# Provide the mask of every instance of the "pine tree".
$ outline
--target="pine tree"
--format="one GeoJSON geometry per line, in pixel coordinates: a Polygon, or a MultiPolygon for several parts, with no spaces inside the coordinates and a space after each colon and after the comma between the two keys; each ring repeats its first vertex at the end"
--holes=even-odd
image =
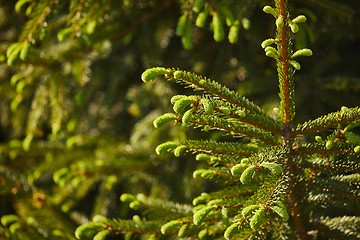
{"type": "MultiPolygon", "coordinates": [[[[199,95],[176,95],[171,98],[174,113],[165,113],[154,120],[154,127],[160,127],[169,122],[177,123],[187,127],[198,128],[206,132],[214,130],[224,132],[217,140],[188,140],[177,142],[171,141],[160,144],[156,149],[156,153],[172,152],[178,157],[187,152],[196,153],[196,160],[208,163],[206,167],[194,171],[193,176],[217,181],[223,184],[219,190],[202,194],[193,200],[194,207],[186,206],[175,207],[170,203],[140,195],[123,194],[121,200],[128,203],[132,209],[144,208],[150,218],[169,216],[160,229],[162,234],[184,238],[216,239],[220,238],[233,239],[355,239],[360,237],[358,204],[359,198],[358,186],[359,168],[359,137],[352,130],[360,125],[360,109],[343,107],[340,110],[294,126],[295,106],[295,95],[294,73],[301,68],[298,57],[312,55],[312,50],[304,48],[294,51],[292,47],[291,33],[298,33],[300,23],[306,22],[306,16],[300,15],[291,20],[287,0],[275,0],[275,8],[266,5],[262,10],[275,18],[276,36],[263,41],[261,45],[267,56],[275,59],[278,72],[280,105],[275,111],[277,115],[275,119],[271,117],[259,107],[239,94],[216,82],[193,73],[176,69],[157,67],[146,70],[142,75],[143,82],[148,82],[160,76],[201,92],[199,95]],[[307,137],[316,135],[312,141],[307,137]],[[319,135],[325,133],[324,139],[319,135]]],[[[94,238],[115,232],[151,232],[156,220],[143,222],[140,218],[135,219],[132,224],[101,218],[77,228],[76,234],[79,239],[86,239],[86,234],[98,227],[98,232],[94,238]]],[[[179,20],[177,34],[181,36],[185,48],[191,47],[187,34],[189,21],[184,14],[179,20]]],[[[215,41],[221,41],[224,36],[218,13],[213,13],[213,28],[215,41]]],[[[202,7],[203,1],[195,1],[194,6],[195,11],[202,7]]],[[[228,40],[233,41],[232,29],[228,40]]]]}
{"type": "Polygon", "coordinates": [[[360,110],[358,104],[359,81],[355,65],[342,63],[342,75],[330,67],[340,59],[348,59],[348,52],[359,37],[354,24],[357,2],[339,3],[335,1],[294,1],[276,0],[273,8],[260,1],[149,1],[42,1],[20,0],[15,3],[2,4],[3,18],[0,22],[4,33],[1,42],[2,79],[1,86],[1,157],[0,165],[1,205],[0,239],[118,239],[171,239],[359,239],[359,138],[360,110]],[[320,103],[309,106],[314,100],[304,87],[295,93],[295,83],[298,78],[310,79],[325,71],[325,82],[317,83],[320,103]],[[324,57],[316,54],[320,44],[336,45],[347,42],[342,53],[332,50],[324,57]],[[325,31],[331,26],[340,33],[347,33],[347,26],[352,27],[352,35],[320,41],[320,36],[333,34],[325,31]],[[133,85],[134,79],[138,79],[143,68],[160,64],[181,67],[192,71],[163,67],[148,68],[142,75],[145,85],[133,85]],[[347,92],[347,99],[336,100],[325,96],[325,87],[331,92],[347,92]],[[237,91],[193,72],[205,72],[238,89],[237,91]],[[316,62],[311,73],[309,61],[297,57],[313,55],[307,45],[313,45],[316,62]],[[276,71],[280,90],[278,107],[272,93],[276,71]],[[232,79],[245,79],[248,70],[257,81],[236,83],[232,79]],[[241,49],[245,63],[228,50],[241,49]],[[316,21],[322,10],[330,14],[326,21],[316,21]],[[267,38],[261,45],[265,53],[257,54],[260,42],[255,40],[267,38]],[[163,75],[169,82],[148,82],[163,75]],[[172,81],[195,91],[177,89],[172,81]],[[6,14],[16,9],[18,18],[11,18],[6,14]],[[323,35],[313,30],[311,24],[317,24],[323,35]],[[262,8],[272,19],[268,18],[256,11],[262,8]],[[233,46],[223,44],[226,38],[233,46]],[[273,62],[266,60],[263,56],[273,58],[273,62]],[[174,16],[182,6],[180,16],[174,16]],[[223,60],[232,57],[231,64],[223,60]]]}

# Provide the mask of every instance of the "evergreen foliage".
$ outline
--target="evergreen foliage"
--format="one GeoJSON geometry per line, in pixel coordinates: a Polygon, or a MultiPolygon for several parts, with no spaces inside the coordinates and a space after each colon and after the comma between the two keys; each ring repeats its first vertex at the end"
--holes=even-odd
{"type": "Polygon", "coordinates": [[[84,239],[356,239],[360,238],[359,180],[360,124],[358,60],[351,59],[351,53],[359,50],[359,2],[327,0],[221,1],[199,0],[182,1],[166,0],[135,1],[51,0],[40,1],[20,0],[0,3],[0,107],[1,111],[0,122],[0,239],[84,239]],[[278,79],[278,99],[274,97],[276,92],[274,79],[278,79]]]}

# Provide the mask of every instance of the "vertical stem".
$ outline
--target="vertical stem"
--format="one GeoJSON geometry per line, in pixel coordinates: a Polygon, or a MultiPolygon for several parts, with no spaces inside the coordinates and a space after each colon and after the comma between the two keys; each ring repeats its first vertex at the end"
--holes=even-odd
{"type": "Polygon", "coordinates": [[[299,200],[301,197],[297,194],[299,190],[301,191],[300,185],[296,177],[297,173],[294,167],[293,142],[295,137],[291,126],[293,118],[295,114],[294,89],[294,81],[293,77],[294,71],[291,66],[290,61],[290,57],[292,53],[290,36],[289,17],[287,6],[287,0],[275,0],[275,3],[278,14],[277,18],[283,18],[283,24],[277,24],[277,32],[276,36],[278,49],[277,68],[279,80],[280,96],[281,101],[280,106],[282,114],[283,132],[282,134],[283,138],[283,145],[288,151],[285,161],[290,176],[288,196],[291,214],[294,224],[297,239],[304,240],[309,238],[305,227],[302,220],[299,200]]]}
{"type": "Polygon", "coordinates": [[[283,125],[287,128],[291,128],[291,122],[294,116],[294,88],[293,71],[290,66],[291,45],[290,34],[290,30],[288,25],[288,21],[287,0],[275,0],[276,6],[278,10],[278,18],[282,18],[284,23],[282,27],[277,27],[277,36],[276,34],[279,55],[277,61],[277,67],[279,79],[280,95],[281,101],[282,119],[283,125]]]}

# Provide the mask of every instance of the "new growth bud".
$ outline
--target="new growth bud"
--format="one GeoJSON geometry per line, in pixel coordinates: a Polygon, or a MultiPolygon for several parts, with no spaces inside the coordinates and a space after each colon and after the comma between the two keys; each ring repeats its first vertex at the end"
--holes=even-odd
{"type": "Polygon", "coordinates": [[[276,10],[270,6],[265,6],[263,9],[264,12],[272,15],[275,17],[277,16],[276,10]]]}
{"type": "Polygon", "coordinates": [[[313,54],[312,50],[305,48],[303,49],[301,49],[295,52],[291,57],[292,58],[298,57],[301,56],[311,56],[313,54]]]}
{"type": "Polygon", "coordinates": [[[299,30],[299,28],[297,24],[292,22],[289,22],[289,24],[290,28],[293,33],[297,33],[299,30]]]}
{"type": "Polygon", "coordinates": [[[262,42],[261,45],[262,48],[265,48],[275,43],[277,41],[275,39],[269,38],[271,39],[267,39],[262,42]]]}
{"type": "Polygon", "coordinates": [[[306,22],[307,18],[303,15],[300,15],[298,16],[292,20],[290,21],[294,23],[299,23],[306,22]]]}
{"type": "Polygon", "coordinates": [[[141,78],[144,82],[148,82],[155,79],[157,77],[161,75],[163,75],[167,73],[167,69],[162,67],[154,67],[156,68],[151,68],[146,70],[142,73],[141,78]]]}
{"type": "Polygon", "coordinates": [[[284,20],[282,16],[278,17],[276,20],[276,24],[277,28],[280,28],[284,26],[284,20]]]}
{"type": "Polygon", "coordinates": [[[297,70],[300,70],[301,68],[301,66],[299,62],[292,60],[290,60],[290,64],[297,70]]]}
{"type": "Polygon", "coordinates": [[[277,58],[278,52],[274,47],[269,46],[265,48],[265,52],[266,56],[274,58],[277,58]]]}

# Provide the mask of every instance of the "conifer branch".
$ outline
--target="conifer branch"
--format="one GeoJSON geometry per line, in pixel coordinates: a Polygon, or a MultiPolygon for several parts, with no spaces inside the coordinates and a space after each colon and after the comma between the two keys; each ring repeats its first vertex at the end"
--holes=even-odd
{"type": "Polygon", "coordinates": [[[146,82],[152,80],[156,77],[160,75],[164,75],[168,80],[180,83],[199,91],[205,91],[219,97],[224,100],[241,108],[244,108],[250,111],[265,117],[271,118],[265,113],[256,105],[240,95],[224,86],[223,86],[216,82],[190,72],[175,69],[157,68],[152,68],[154,69],[149,69],[142,74],[142,80],[146,82]]]}
{"type": "MultiPolygon", "coordinates": [[[[8,48],[6,52],[8,65],[13,65],[16,59],[26,60],[31,44],[36,44],[36,34],[38,34],[38,38],[44,38],[45,32],[45,27],[47,26],[46,17],[51,13],[52,7],[58,1],[52,0],[48,0],[40,3],[34,2],[30,8],[31,12],[29,14],[31,18],[26,24],[19,38],[19,42],[13,44],[8,48]],[[35,10],[31,10],[34,6],[35,10]]],[[[24,4],[24,0],[23,2],[20,4],[24,4]]]]}
{"type": "Polygon", "coordinates": [[[226,108],[229,112],[228,117],[236,119],[242,122],[253,126],[262,130],[264,130],[276,135],[281,135],[281,124],[274,119],[270,118],[265,118],[262,116],[249,111],[245,111],[233,104],[229,104],[221,100],[213,99],[210,95],[207,99],[212,102],[213,102],[215,114],[217,114],[220,116],[227,115],[223,113],[226,108]]]}
{"type": "Polygon", "coordinates": [[[360,167],[358,164],[354,163],[348,163],[346,166],[338,165],[335,163],[333,163],[325,161],[326,162],[320,163],[316,162],[312,162],[307,164],[303,164],[302,166],[298,167],[298,169],[311,169],[316,172],[322,171],[320,172],[331,172],[335,173],[342,172],[347,173],[351,172],[360,173],[360,167]]]}
{"type": "Polygon", "coordinates": [[[210,167],[206,169],[198,169],[193,172],[193,177],[195,178],[200,177],[206,179],[212,179],[216,180],[220,182],[232,182],[237,180],[239,178],[234,176],[233,176],[226,167],[210,167]]]}
{"type": "Polygon", "coordinates": [[[263,116],[267,115],[257,106],[245,98],[239,95],[235,92],[231,90],[224,86],[223,86],[216,82],[200,76],[192,73],[178,70],[172,70],[173,75],[165,75],[169,79],[178,82],[183,83],[196,90],[200,90],[208,92],[213,94],[228,102],[248,110],[251,112],[254,112],[263,116]]]}
{"type": "Polygon", "coordinates": [[[331,217],[322,218],[318,223],[317,227],[322,228],[322,227],[327,228],[327,230],[334,239],[348,238],[349,237],[356,239],[360,238],[360,217],[356,216],[344,216],[340,217],[335,217],[331,218],[331,217]]]}
{"type": "Polygon", "coordinates": [[[130,207],[135,210],[144,209],[146,215],[151,216],[156,216],[161,217],[165,220],[168,219],[172,219],[177,217],[180,218],[188,216],[191,214],[192,207],[188,205],[184,204],[175,203],[170,201],[148,197],[143,194],[138,194],[134,196],[130,194],[123,194],[120,199],[124,202],[128,202],[130,207]]]}
{"type": "Polygon", "coordinates": [[[326,148],[325,144],[315,143],[313,144],[306,144],[302,145],[295,149],[294,148],[293,154],[294,156],[299,155],[307,155],[318,154],[325,155],[329,156],[339,154],[349,154],[354,152],[351,148],[352,145],[347,144],[343,143],[342,144],[338,143],[338,146],[334,147],[330,148],[332,149],[326,148]]]}
{"type": "Polygon", "coordinates": [[[302,124],[298,125],[295,131],[296,134],[304,134],[322,131],[323,130],[329,130],[330,128],[334,128],[341,124],[344,124],[360,120],[360,110],[359,106],[354,108],[345,108],[342,110],[325,115],[318,118],[314,120],[308,121],[302,124]]]}
{"type": "MultiPolygon", "coordinates": [[[[30,17],[32,17],[26,24],[19,38],[18,42],[12,44],[6,51],[7,59],[7,63],[10,67],[17,59],[25,60],[28,54],[31,44],[35,44],[36,40],[34,35],[43,28],[43,29],[48,25],[45,21],[46,17],[50,14],[52,5],[54,5],[56,1],[54,0],[48,0],[41,3],[36,3],[34,2],[31,8],[35,6],[35,10],[31,11],[30,17]]],[[[43,37],[44,33],[39,33],[40,36],[43,37]]]]}
{"type": "Polygon", "coordinates": [[[215,118],[210,118],[194,114],[190,116],[189,125],[193,125],[198,127],[202,127],[209,130],[214,129],[221,130],[233,135],[245,136],[253,139],[257,139],[263,142],[273,145],[278,145],[279,143],[276,137],[275,137],[270,133],[261,130],[253,127],[250,125],[246,125],[240,122],[235,121],[231,119],[215,118]]]}
{"type": "Polygon", "coordinates": [[[206,95],[195,105],[199,109],[204,109],[204,115],[211,115],[219,117],[227,117],[238,120],[243,123],[248,124],[265,131],[271,132],[272,134],[279,135],[281,134],[281,126],[280,122],[276,121],[275,119],[269,118],[265,118],[262,116],[252,112],[248,111],[233,104],[229,104],[228,102],[224,102],[223,100],[219,100],[217,96],[206,95]]]}
{"type": "MultiPolygon", "coordinates": [[[[230,200],[231,202],[241,196],[247,196],[253,194],[258,187],[259,187],[259,183],[255,183],[237,185],[226,188],[223,189],[215,192],[207,193],[203,193],[199,196],[195,198],[194,197],[193,203],[195,206],[201,204],[207,203],[213,200],[221,199],[222,200],[226,203],[230,200]]],[[[243,205],[242,201],[237,201],[236,204],[243,205]]],[[[247,199],[242,199],[245,200],[247,199]]]]}
{"type": "MultiPolygon", "coordinates": [[[[355,154],[342,154],[341,152],[340,156],[342,157],[320,157],[312,159],[311,160],[308,167],[310,168],[313,167],[317,170],[326,170],[333,171],[336,175],[340,172],[343,172],[344,174],[348,174],[352,172],[359,172],[360,167],[360,163],[358,161],[358,156],[355,154]],[[318,168],[316,167],[319,166],[318,168]]],[[[321,154],[320,156],[326,156],[325,154],[321,154]]],[[[305,166],[307,166],[307,163],[304,163],[305,166]]],[[[336,156],[335,154],[332,156],[336,156]]]]}
{"type": "Polygon", "coordinates": [[[188,140],[186,141],[181,143],[180,145],[184,145],[185,146],[192,151],[196,153],[199,152],[218,154],[222,155],[226,155],[249,156],[258,150],[254,147],[248,146],[245,144],[234,142],[221,142],[217,141],[195,140],[188,140]]]}
{"type": "Polygon", "coordinates": [[[24,30],[19,38],[20,41],[24,41],[29,43],[33,43],[35,41],[34,36],[37,30],[42,26],[45,21],[47,16],[51,13],[52,8],[51,7],[58,1],[54,0],[48,0],[37,4],[35,7],[35,10],[31,13],[31,17],[33,17],[26,25],[24,29],[24,30]]]}
{"type": "Polygon", "coordinates": [[[105,233],[108,235],[118,235],[127,233],[136,234],[154,234],[159,235],[161,234],[159,226],[161,226],[163,222],[157,221],[144,221],[137,217],[132,220],[114,219],[107,219],[103,217],[99,216],[95,216],[94,221],[85,224],[78,228],[75,233],[76,238],[80,240],[85,240],[90,238],[88,237],[95,238],[103,232],[105,231],[109,231],[105,233]]]}
{"type": "Polygon", "coordinates": [[[240,116],[233,114],[235,115],[230,115],[230,117],[238,120],[243,123],[251,125],[262,130],[267,131],[274,135],[280,135],[281,133],[280,123],[278,125],[276,121],[267,121],[271,119],[266,119],[266,120],[265,122],[263,117],[256,114],[248,114],[245,116],[240,116]]]}
{"type": "Polygon", "coordinates": [[[333,179],[326,179],[326,180],[319,177],[320,178],[315,178],[313,183],[312,184],[313,188],[314,187],[312,191],[319,192],[321,192],[325,194],[331,194],[339,196],[340,198],[347,199],[351,199],[354,201],[360,201],[360,191],[356,189],[356,184],[353,186],[350,185],[333,179]]]}

